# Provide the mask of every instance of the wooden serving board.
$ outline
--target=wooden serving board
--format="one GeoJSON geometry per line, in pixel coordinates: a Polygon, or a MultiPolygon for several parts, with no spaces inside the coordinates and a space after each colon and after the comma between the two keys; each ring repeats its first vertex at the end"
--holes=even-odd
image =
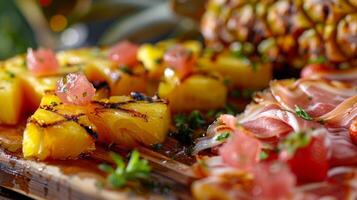
{"type": "Polygon", "coordinates": [[[85,199],[174,199],[191,199],[189,189],[189,185],[194,177],[191,174],[190,169],[187,165],[177,162],[162,155],[145,148],[139,149],[144,158],[148,159],[153,169],[152,178],[153,181],[159,183],[160,187],[165,186],[165,188],[157,188],[153,190],[142,192],[138,192],[128,188],[120,190],[112,190],[103,186],[106,175],[97,168],[99,164],[105,162],[111,162],[107,151],[99,147],[92,155],[75,160],[57,161],[41,162],[23,159],[20,150],[15,148],[21,145],[15,143],[20,141],[21,137],[17,138],[16,133],[4,134],[0,126],[0,143],[2,147],[0,150],[0,185],[29,197],[36,199],[72,199],[76,200],[85,199]],[[174,169],[169,167],[175,165],[174,169]],[[11,152],[7,150],[11,148],[11,152]]]}

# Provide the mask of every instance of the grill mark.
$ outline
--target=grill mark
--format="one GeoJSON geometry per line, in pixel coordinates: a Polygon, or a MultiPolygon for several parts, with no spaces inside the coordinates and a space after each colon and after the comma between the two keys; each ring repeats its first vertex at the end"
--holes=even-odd
{"type": "Polygon", "coordinates": [[[148,121],[147,117],[148,116],[144,114],[133,110],[123,108],[119,107],[127,104],[134,103],[137,101],[131,100],[126,102],[113,103],[97,102],[99,101],[92,102],[94,103],[102,107],[103,108],[96,108],[95,111],[97,113],[101,111],[101,110],[110,109],[119,110],[127,113],[134,117],[136,117],[144,119],[146,121],[148,121]]]}
{"type": "Polygon", "coordinates": [[[93,130],[92,126],[87,126],[78,122],[75,123],[77,123],[83,128],[86,130],[86,131],[93,139],[98,140],[98,133],[93,130]]]}
{"type": "Polygon", "coordinates": [[[32,118],[31,117],[28,121],[28,123],[31,123],[42,128],[47,128],[62,124],[62,123],[67,122],[69,121],[66,119],[61,120],[50,123],[41,123],[38,121],[32,118]]]}
{"type": "Polygon", "coordinates": [[[47,123],[43,124],[33,119],[31,119],[30,118],[29,123],[33,123],[39,126],[40,127],[45,128],[53,126],[62,124],[62,123],[70,121],[74,122],[83,128],[93,139],[97,140],[98,138],[98,133],[94,131],[92,127],[91,126],[87,126],[79,122],[79,118],[83,116],[85,116],[85,114],[83,113],[75,115],[67,115],[59,113],[55,109],[56,106],[60,104],[55,103],[55,104],[48,105],[44,105],[39,108],[56,114],[64,118],[66,118],[65,119],[50,123],[47,123]]]}

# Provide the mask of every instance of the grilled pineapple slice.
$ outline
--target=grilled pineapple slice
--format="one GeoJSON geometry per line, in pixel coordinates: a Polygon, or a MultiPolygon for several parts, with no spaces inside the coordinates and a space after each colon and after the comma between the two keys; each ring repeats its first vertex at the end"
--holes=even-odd
{"type": "Polygon", "coordinates": [[[86,115],[86,108],[78,106],[64,105],[60,102],[59,98],[53,95],[47,95],[42,98],[40,108],[29,118],[23,137],[23,156],[26,158],[35,158],[39,160],[54,159],[64,159],[75,158],[84,153],[89,153],[95,149],[95,140],[97,137],[96,129],[95,125],[91,123],[86,115]]]}
{"type": "Polygon", "coordinates": [[[147,79],[145,70],[141,66],[137,66],[133,69],[129,69],[125,68],[121,69],[116,66],[111,62],[107,60],[94,60],[89,65],[85,67],[84,72],[87,77],[89,81],[104,81],[108,83],[111,90],[110,94],[114,96],[115,95],[129,95],[132,91],[141,92],[146,92],[147,79]],[[129,70],[131,71],[124,71],[129,70]]]}
{"type": "Polygon", "coordinates": [[[100,101],[93,102],[91,106],[91,111],[89,115],[90,120],[95,124],[98,129],[99,135],[99,141],[109,144],[114,143],[127,148],[134,147],[141,144],[149,146],[150,145],[163,142],[167,134],[170,123],[170,113],[167,104],[163,101],[149,98],[137,93],[133,97],[127,96],[114,96],[108,99],[104,99],[100,101]]]}
{"type": "Polygon", "coordinates": [[[206,71],[212,72],[216,72],[220,74],[230,83],[236,88],[243,88],[260,89],[266,87],[269,83],[272,78],[272,67],[271,63],[263,63],[259,64],[257,63],[253,65],[249,60],[243,57],[240,58],[232,55],[228,52],[221,52],[214,60],[209,57],[201,57],[199,60],[199,65],[201,66],[201,70],[206,71]]]}
{"type": "Polygon", "coordinates": [[[32,75],[28,72],[26,72],[20,75],[22,82],[23,90],[24,92],[25,104],[24,106],[28,112],[33,112],[37,109],[40,104],[42,98],[46,93],[47,92],[53,91],[56,89],[56,85],[57,81],[61,78],[61,76],[39,77],[32,75]]]}
{"type": "Polygon", "coordinates": [[[168,99],[170,108],[173,112],[182,112],[194,110],[196,109],[201,110],[208,110],[223,107],[226,101],[227,89],[223,82],[217,78],[208,76],[200,75],[192,75],[186,79],[181,83],[176,82],[172,82],[173,78],[171,78],[160,83],[158,92],[160,97],[168,99]]]}
{"type": "Polygon", "coordinates": [[[117,66],[117,64],[111,61],[107,58],[106,51],[95,48],[85,48],[81,49],[62,52],[58,53],[58,57],[62,65],[73,65],[80,66],[87,78],[91,81],[104,81],[108,83],[110,87],[110,95],[129,95],[132,91],[142,92],[146,92],[147,79],[145,70],[142,66],[138,65],[133,68],[129,68],[121,66],[117,66]]]}
{"type": "Polygon", "coordinates": [[[21,84],[19,78],[13,73],[3,69],[2,70],[0,66],[0,124],[14,125],[17,124],[21,116],[22,106],[22,93],[21,84]]]}
{"type": "Polygon", "coordinates": [[[174,40],[165,40],[152,45],[154,44],[144,44],[139,48],[137,58],[142,62],[144,66],[149,72],[149,77],[153,79],[159,80],[163,74],[167,66],[164,65],[163,60],[164,55],[166,52],[168,50],[174,46],[178,44],[182,45],[185,48],[189,50],[193,53],[193,56],[198,57],[202,50],[202,46],[200,42],[192,40],[181,42],[174,40]]]}

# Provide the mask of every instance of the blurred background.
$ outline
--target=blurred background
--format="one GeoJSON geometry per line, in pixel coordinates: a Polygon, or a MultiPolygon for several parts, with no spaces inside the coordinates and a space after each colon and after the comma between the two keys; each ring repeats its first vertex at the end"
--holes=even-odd
{"type": "Polygon", "coordinates": [[[24,53],[28,47],[36,48],[40,46],[60,50],[96,45],[102,46],[111,44],[123,39],[128,39],[139,43],[148,42],[155,42],[163,39],[175,37],[187,39],[200,39],[202,38],[199,32],[199,21],[204,9],[206,0],[0,0],[0,59],[5,59],[19,53],[24,53]]]}

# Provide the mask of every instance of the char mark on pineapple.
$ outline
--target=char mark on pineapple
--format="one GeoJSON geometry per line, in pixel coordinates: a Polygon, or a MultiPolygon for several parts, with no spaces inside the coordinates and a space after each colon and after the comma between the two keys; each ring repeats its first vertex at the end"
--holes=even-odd
{"type": "Polygon", "coordinates": [[[159,96],[155,95],[153,97],[147,96],[145,94],[138,92],[131,92],[130,95],[135,101],[144,101],[150,103],[163,103],[167,104],[168,103],[164,100],[162,98],[161,100],[159,96]]]}
{"type": "Polygon", "coordinates": [[[103,81],[92,81],[92,83],[94,87],[96,90],[103,89],[103,88],[111,90],[110,89],[110,88],[107,82],[103,81]]]}
{"type": "Polygon", "coordinates": [[[44,105],[39,108],[41,109],[52,112],[65,118],[65,119],[57,121],[50,123],[41,123],[34,119],[30,118],[28,122],[29,123],[33,123],[42,128],[46,128],[54,126],[59,125],[62,123],[69,122],[67,121],[72,121],[76,123],[82,127],[93,139],[97,140],[98,138],[98,133],[93,130],[91,126],[88,126],[83,124],[79,122],[79,118],[83,116],[85,116],[85,114],[83,113],[75,115],[69,115],[58,113],[57,109],[56,111],[55,108],[58,104],[59,105],[58,103],[54,103],[50,105],[44,105]]]}
{"type": "Polygon", "coordinates": [[[133,117],[141,118],[147,122],[148,121],[147,117],[148,118],[146,114],[141,113],[134,110],[123,108],[121,106],[132,103],[136,103],[136,101],[135,100],[131,100],[124,102],[119,102],[115,103],[103,102],[97,101],[91,102],[98,105],[102,107],[101,108],[97,108],[96,107],[95,112],[98,113],[105,111],[107,109],[112,109],[117,110],[128,113],[129,114],[133,117]]]}

